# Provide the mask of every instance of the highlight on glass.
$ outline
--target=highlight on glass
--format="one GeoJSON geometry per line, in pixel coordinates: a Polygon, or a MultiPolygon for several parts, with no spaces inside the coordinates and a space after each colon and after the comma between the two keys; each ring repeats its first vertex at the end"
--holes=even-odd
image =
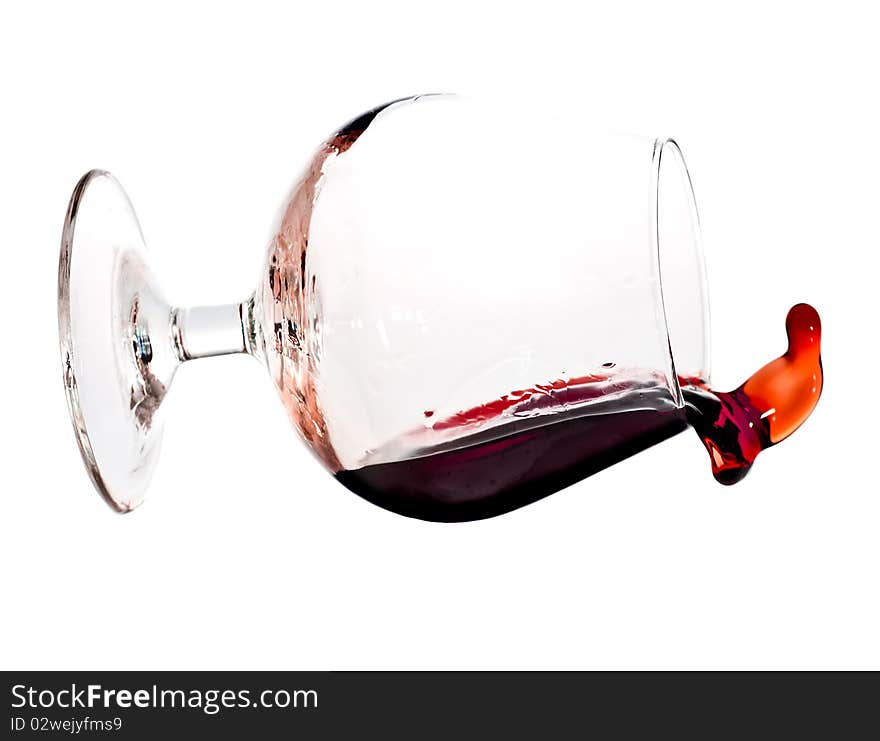
{"type": "Polygon", "coordinates": [[[141,228],[123,188],[107,171],[89,171],[75,187],[64,226],[59,269],[59,329],[64,382],[75,434],[93,484],[111,507],[125,513],[142,503],[157,461],[164,420],[163,402],[181,363],[231,353],[249,354],[265,367],[300,438],[341,485],[378,505],[407,516],[439,521],[463,521],[498,515],[539,499],[693,426],[708,452],[713,474],[724,485],[741,480],[761,451],[787,438],[813,411],[822,389],[819,315],[806,303],[794,306],[785,321],[789,348],[730,393],[712,390],[709,366],[708,297],[692,186],[681,151],[674,140],[591,133],[577,121],[563,121],[450,95],[405,98],[373,109],[332,134],[309,161],[278,218],[253,292],[225,306],[192,306],[167,299],[151,269],[141,228]]]}

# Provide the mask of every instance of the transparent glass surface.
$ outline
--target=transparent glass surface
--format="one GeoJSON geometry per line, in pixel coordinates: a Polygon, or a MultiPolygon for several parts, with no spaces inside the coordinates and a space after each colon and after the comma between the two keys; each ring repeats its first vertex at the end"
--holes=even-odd
{"type": "Polygon", "coordinates": [[[161,402],[178,363],[210,355],[246,351],[266,364],[293,425],[321,462],[349,488],[389,509],[426,519],[459,520],[499,514],[563,487],[684,428],[680,377],[708,381],[707,306],[696,211],[688,175],[678,146],[670,140],[590,133],[584,122],[446,95],[409,98],[372,110],[340,129],[319,148],[283,205],[254,295],[230,306],[178,308],[165,304],[149,272],[139,228],[120,186],[106,173],[89,173],[78,186],[66,222],[60,273],[60,318],[65,381],[77,435],[95,485],[116,509],[129,510],[142,500],[158,445],[161,402]]]}

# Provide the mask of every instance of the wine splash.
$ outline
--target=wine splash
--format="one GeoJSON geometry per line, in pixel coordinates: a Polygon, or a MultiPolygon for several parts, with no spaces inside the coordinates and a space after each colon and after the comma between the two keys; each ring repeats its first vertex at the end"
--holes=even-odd
{"type": "Polygon", "coordinates": [[[713,474],[720,483],[728,485],[738,482],[746,475],[760,452],[790,436],[807,418],[815,408],[822,390],[823,378],[820,352],[821,326],[819,315],[811,305],[801,303],[791,308],[786,319],[788,349],[785,354],[761,368],[739,387],[731,392],[715,392],[698,379],[682,379],[682,391],[686,404],[686,417],[702,440],[710,456],[713,474]]]}
{"type": "MultiPolygon", "coordinates": [[[[799,304],[790,309],[786,322],[789,345],[787,352],[752,375],[744,384],[730,392],[715,392],[702,379],[680,379],[685,407],[663,409],[661,385],[646,382],[650,375],[634,375],[628,380],[596,374],[512,392],[501,398],[434,422],[430,429],[450,436],[447,442],[418,450],[409,457],[336,472],[339,482],[374,504],[404,515],[434,521],[466,521],[499,515],[547,496],[693,426],[709,453],[715,478],[723,484],[734,484],[744,477],[761,451],[785,439],[805,421],[816,405],[822,389],[819,315],[810,305],[799,304]],[[535,421],[543,406],[561,406],[572,411],[548,414],[539,427],[535,421]],[[598,402],[602,413],[579,416],[578,405],[598,402]],[[637,393],[647,409],[632,409],[635,405],[620,402],[637,393]]],[[[428,410],[423,413],[429,421],[435,412],[428,410]]]]}

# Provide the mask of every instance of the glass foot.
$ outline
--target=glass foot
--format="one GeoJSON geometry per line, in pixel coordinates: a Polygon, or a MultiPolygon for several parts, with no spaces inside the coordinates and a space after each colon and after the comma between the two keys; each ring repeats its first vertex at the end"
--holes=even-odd
{"type": "Polygon", "coordinates": [[[98,491],[115,511],[128,512],[142,502],[156,463],[162,436],[161,404],[180,358],[169,330],[170,307],[158,291],[147,263],[145,244],[137,218],[123,189],[111,174],[94,169],[80,180],[72,195],[64,226],[59,265],[59,331],[64,383],[73,426],[86,467],[98,491]]]}

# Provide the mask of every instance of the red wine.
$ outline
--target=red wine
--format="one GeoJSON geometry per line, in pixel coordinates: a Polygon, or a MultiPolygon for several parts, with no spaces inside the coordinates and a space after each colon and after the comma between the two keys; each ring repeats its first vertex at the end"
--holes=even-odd
{"type": "MultiPolygon", "coordinates": [[[[631,381],[599,374],[514,391],[489,403],[463,411],[434,423],[430,430],[454,433],[448,442],[419,450],[404,459],[336,472],[337,480],[370,502],[404,515],[432,521],[464,521],[496,516],[538,500],[693,426],[708,450],[716,480],[729,485],[743,478],[760,452],[790,435],[811,413],[822,390],[819,314],[805,303],[790,310],[786,323],[790,346],[786,354],[763,367],[734,392],[714,392],[702,379],[679,378],[685,406],[663,405],[669,393],[634,374],[631,381]],[[590,408],[604,413],[584,414],[584,402],[599,403],[590,408]],[[552,407],[554,413],[540,416],[544,407],[552,407]]],[[[428,420],[435,413],[426,410],[428,420]]]]}
{"type": "Polygon", "coordinates": [[[651,446],[685,429],[688,423],[681,413],[673,410],[666,412],[640,410],[572,418],[481,442],[462,441],[464,447],[438,452],[425,451],[420,457],[337,472],[337,479],[351,490],[373,503],[403,515],[434,521],[465,521],[495,516],[528,504],[555,492],[651,446]]]}
{"type": "Polygon", "coordinates": [[[813,306],[804,303],[793,306],[786,318],[788,348],[785,354],[761,368],[739,387],[731,392],[716,392],[699,379],[680,379],[688,422],[693,426],[709,453],[714,477],[721,483],[729,485],[740,481],[748,472],[760,452],[790,436],[810,416],[817,403],[824,384],[820,350],[821,338],[821,320],[813,306]]]}

